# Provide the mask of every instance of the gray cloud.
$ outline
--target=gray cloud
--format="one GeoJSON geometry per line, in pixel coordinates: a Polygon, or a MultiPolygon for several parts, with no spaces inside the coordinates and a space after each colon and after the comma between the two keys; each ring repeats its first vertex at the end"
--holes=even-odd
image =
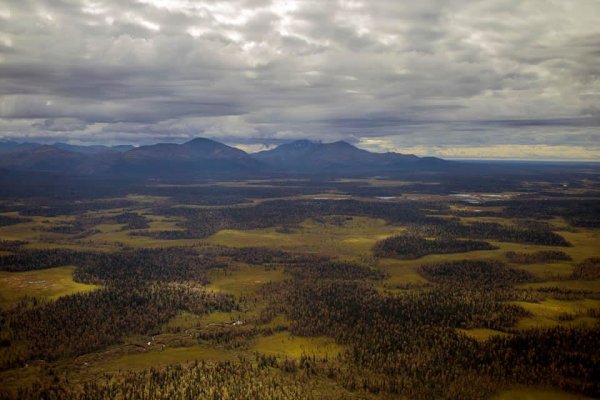
{"type": "Polygon", "coordinates": [[[600,101],[600,29],[595,18],[600,12],[600,4],[594,0],[580,0],[576,2],[496,0],[474,2],[466,0],[434,0],[414,2],[339,0],[220,0],[203,1],[181,0],[11,0],[0,3],[0,137],[97,143],[133,142],[142,144],[160,140],[182,141],[194,136],[208,136],[233,144],[269,145],[292,139],[346,140],[375,149],[506,146],[566,146],[598,149],[600,141],[598,105],[600,101]]]}

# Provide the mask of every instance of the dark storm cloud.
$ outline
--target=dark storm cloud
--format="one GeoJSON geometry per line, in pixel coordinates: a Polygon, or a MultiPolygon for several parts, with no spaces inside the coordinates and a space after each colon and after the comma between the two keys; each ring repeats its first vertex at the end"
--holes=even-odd
{"type": "MultiPolygon", "coordinates": [[[[454,146],[452,157],[475,146],[515,151],[513,146],[570,146],[572,155],[585,148],[582,158],[599,153],[600,33],[596,18],[600,10],[597,0],[580,0],[576,2],[496,0],[475,2],[464,0],[433,0],[414,2],[339,0],[220,0],[203,1],[181,0],[13,0],[0,3],[0,136],[8,138],[35,138],[48,141],[148,143],[157,140],[182,141],[194,136],[208,136],[237,145],[277,144],[290,139],[348,140],[375,151],[412,149],[421,153],[446,154],[435,149],[454,146]]],[[[545,157],[553,148],[544,148],[545,157]]]]}

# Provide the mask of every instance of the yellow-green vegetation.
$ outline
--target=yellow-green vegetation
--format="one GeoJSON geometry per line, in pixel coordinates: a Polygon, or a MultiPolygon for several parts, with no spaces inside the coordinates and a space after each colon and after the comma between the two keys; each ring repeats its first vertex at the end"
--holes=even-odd
{"type": "Polygon", "coordinates": [[[148,220],[149,228],[144,230],[151,232],[164,231],[179,231],[183,230],[181,227],[177,226],[177,223],[182,221],[179,219],[171,217],[167,217],[156,215],[144,215],[148,220]]]}
{"type": "MultiPolygon", "coordinates": [[[[172,240],[160,239],[147,236],[131,235],[131,230],[122,230],[122,225],[97,225],[102,228],[100,232],[87,237],[83,240],[93,246],[108,246],[114,248],[125,245],[134,248],[155,248],[166,247],[189,246],[197,245],[201,242],[196,239],[180,239],[172,240]]],[[[158,222],[159,225],[164,223],[158,222]]]]}
{"type": "Polygon", "coordinates": [[[551,281],[532,283],[521,285],[518,287],[523,288],[537,289],[546,288],[557,288],[569,290],[582,291],[600,292],[600,280],[582,281],[584,280],[565,280],[563,281],[551,281]]]}
{"type": "Polygon", "coordinates": [[[167,347],[162,349],[161,345],[156,345],[142,353],[124,355],[116,358],[107,360],[94,365],[94,369],[101,371],[131,370],[142,369],[175,363],[190,362],[198,360],[215,361],[232,360],[237,357],[237,353],[232,350],[228,350],[211,345],[196,345],[188,347],[177,347],[171,348],[167,347]]]}
{"type": "MultiPolygon", "coordinates": [[[[226,229],[204,238],[199,236],[221,226],[267,226],[270,212],[257,214],[254,219],[224,213],[226,225],[207,219],[209,230],[195,229],[195,224],[202,225],[204,208],[235,208],[244,210],[259,203],[269,212],[269,197],[257,195],[252,204],[214,205],[175,204],[180,196],[176,188],[170,197],[131,195],[117,200],[135,201],[136,205],[110,209],[78,207],[73,214],[53,217],[31,216],[28,221],[0,228],[0,240],[25,240],[30,242],[22,248],[7,242],[7,252],[55,248],[116,252],[130,266],[144,266],[136,276],[155,268],[148,281],[132,279],[132,288],[139,284],[171,289],[189,287],[195,292],[206,277],[209,283],[205,287],[220,302],[205,306],[218,311],[198,316],[205,308],[188,307],[189,297],[164,311],[164,319],[146,318],[150,311],[179,299],[175,291],[166,301],[143,297],[150,305],[125,320],[136,328],[147,322],[148,330],[125,329],[108,342],[63,356],[61,340],[51,345],[56,358],[31,356],[9,365],[0,375],[0,388],[30,385],[37,379],[53,382],[56,377],[68,377],[68,386],[92,380],[111,372],[154,368],[163,372],[168,364],[210,361],[235,360],[253,366],[274,360],[253,357],[254,352],[279,358],[264,368],[270,374],[284,374],[291,380],[300,376],[315,387],[315,398],[392,398],[400,395],[385,392],[391,375],[400,375],[414,366],[422,369],[429,382],[417,382],[414,393],[424,398],[435,398],[451,386],[468,385],[464,393],[482,382],[471,382],[450,360],[444,367],[444,379],[436,375],[440,365],[427,364],[458,351],[462,359],[483,360],[492,347],[501,360],[513,357],[526,364],[528,355],[519,353],[518,342],[495,343],[492,338],[523,335],[526,329],[556,327],[590,327],[598,324],[598,317],[589,310],[600,310],[600,299],[585,298],[588,291],[600,293],[600,281],[569,280],[575,265],[588,258],[600,256],[600,229],[573,227],[560,215],[547,221],[574,246],[562,248],[485,240],[499,248],[450,254],[432,254],[412,260],[373,257],[375,242],[404,232],[422,219],[399,219],[405,226],[387,224],[383,219],[341,215],[315,217],[296,224],[295,214],[286,219],[287,208],[273,208],[277,221],[290,221],[287,225],[258,229],[226,229]],[[516,287],[533,289],[526,294],[541,302],[512,301],[532,315],[519,319],[522,314],[506,306],[506,298],[521,299],[521,291],[503,290],[485,296],[487,288],[454,285],[458,306],[447,300],[445,282],[430,282],[419,273],[420,266],[462,260],[495,260],[535,275],[534,282],[516,287]],[[295,272],[305,266],[309,271],[315,255],[333,258],[332,262],[315,262],[320,269],[348,261],[383,272],[383,280],[371,275],[362,282],[351,276],[352,268],[303,275],[295,272]],[[521,263],[506,257],[506,252],[532,253],[559,249],[572,257],[572,261],[521,263]],[[292,252],[307,257],[287,275],[280,252],[238,250],[247,246],[292,252]],[[148,262],[140,249],[186,246],[185,254],[165,254],[158,266],[148,262]],[[457,320],[478,328],[456,330],[460,336],[442,335],[431,327],[449,326],[435,319],[453,317],[457,320]],[[134,225],[147,232],[183,231],[198,238],[177,240],[135,235],[134,225]],[[316,362],[314,374],[284,358],[298,359],[304,355],[330,358],[328,362],[316,362]],[[400,338],[420,343],[413,360],[401,353],[400,338]],[[147,219],[148,227],[138,218],[115,218],[124,213],[135,213],[147,219]],[[345,348],[334,340],[352,347],[355,357],[346,358],[345,348]],[[577,292],[535,291],[550,286],[577,292]],[[261,259],[263,255],[269,266],[245,264],[261,259]],[[277,283],[270,292],[260,291],[269,283],[277,283]],[[329,373],[323,366],[336,368],[337,375],[329,373]],[[163,206],[174,208],[159,216],[163,206]],[[445,379],[450,376],[460,377],[456,383],[445,379]],[[343,394],[340,384],[353,391],[343,394]],[[132,220],[139,224],[113,223],[132,220]],[[185,268],[174,274],[181,262],[185,268]],[[355,367],[351,374],[339,373],[355,367]],[[390,375],[380,374],[384,366],[390,375]],[[371,394],[361,391],[368,386],[371,394]],[[49,230],[62,225],[64,229],[49,230]]],[[[376,202],[374,207],[404,206],[430,218],[456,218],[452,215],[439,216],[446,204],[454,211],[470,211],[476,216],[459,218],[464,222],[487,222],[514,225],[527,218],[477,217],[477,210],[501,212],[506,207],[458,204],[456,196],[441,193],[375,197],[378,191],[351,191],[367,194],[355,196],[330,187],[298,193],[299,184],[289,182],[295,190],[286,197],[284,191],[268,190],[290,200],[325,199],[350,199],[376,202]]],[[[72,281],[73,266],[18,273],[0,272],[0,307],[8,307],[24,295],[48,299],[97,288],[72,281]]],[[[565,378],[570,368],[548,363],[553,369],[531,368],[531,375],[519,380],[531,385],[541,382],[577,392],[586,376],[565,378]]],[[[494,400],[544,399],[571,400],[583,398],[547,388],[490,386],[507,389],[495,395],[494,400]]],[[[3,347],[1,356],[30,344],[50,348],[47,331],[58,331],[73,313],[55,314],[66,316],[56,325],[54,315],[30,326],[52,326],[18,344],[11,336],[11,345],[3,347]]],[[[210,187],[204,194],[220,186],[230,188],[282,188],[268,181],[196,183],[182,186],[210,187]]],[[[416,183],[375,179],[347,179],[343,183],[386,188],[380,192],[394,194],[393,187],[416,183]]],[[[559,360],[561,340],[540,333],[535,350],[542,354],[547,344],[555,346],[545,359],[559,360]]],[[[103,301],[84,308],[96,316],[95,306],[118,316],[138,305],[136,300],[108,309],[103,301]]],[[[84,343],[79,333],[74,339],[63,331],[64,343],[84,343]]],[[[121,261],[110,262],[107,270],[121,272],[121,261]]],[[[395,217],[392,209],[389,214],[367,211],[367,215],[395,217]]],[[[488,373],[495,386],[508,384],[488,373]]],[[[129,290],[129,278],[115,283],[129,290]]],[[[488,365],[490,371],[503,371],[503,365],[488,365]]],[[[587,350],[577,353],[585,365],[587,350]]],[[[578,335],[583,331],[566,329],[570,334],[578,335]]],[[[95,332],[86,338],[94,344],[95,332]]],[[[406,373],[407,385],[415,383],[406,373]]],[[[163,189],[180,186],[159,184],[163,189]]],[[[530,277],[506,283],[530,281],[530,277]]],[[[28,265],[39,266],[38,258],[28,265]]],[[[485,381],[482,390],[491,390],[485,381]]],[[[485,201],[486,195],[473,193],[485,201]]],[[[59,261],[56,265],[78,262],[59,261]]],[[[109,324],[109,333],[116,324],[109,324]]]]}
{"type": "Polygon", "coordinates": [[[251,348],[251,350],[267,355],[283,356],[297,358],[303,355],[311,355],[323,357],[323,356],[334,357],[342,351],[342,347],[330,338],[324,337],[304,337],[294,336],[287,332],[281,332],[274,335],[259,337],[251,348]]]}
{"type": "Polygon", "coordinates": [[[54,299],[62,296],[85,291],[95,290],[99,286],[79,283],[73,281],[72,273],[76,267],[70,266],[65,266],[54,268],[22,272],[8,272],[0,271],[0,306],[5,307],[15,303],[21,298],[25,296],[29,296],[44,299],[54,299]]]}
{"type": "MultiPolygon", "coordinates": [[[[54,226],[72,222],[75,218],[71,216],[44,217],[42,216],[28,216],[22,218],[27,218],[29,221],[7,226],[0,227],[0,238],[3,240],[18,240],[36,242],[54,241],[65,237],[66,236],[58,233],[47,232],[46,230],[54,226]]],[[[13,212],[1,214],[10,217],[21,217],[18,213],[13,212]]]]}
{"type": "MultiPolygon", "coordinates": [[[[420,265],[433,263],[463,260],[476,260],[491,259],[506,262],[505,254],[510,251],[523,252],[551,251],[557,249],[556,247],[492,241],[487,241],[499,248],[494,250],[487,250],[448,254],[431,254],[415,260],[380,260],[380,265],[385,272],[395,275],[395,271],[402,271],[401,266],[406,271],[413,269],[420,265]]],[[[570,255],[574,261],[569,262],[527,264],[510,264],[514,268],[525,270],[542,279],[549,279],[566,278],[572,273],[574,264],[590,257],[598,256],[597,249],[599,242],[593,230],[583,230],[571,236],[577,239],[578,245],[574,247],[560,248],[560,250],[570,255]],[[581,254],[578,250],[581,245],[581,254]]]]}
{"type": "Polygon", "coordinates": [[[559,232],[564,238],[570,242],[573,246],[568,248],[560,249],[572,257],[575,263],[580,262],[588,258],[594,257],[598,257],[600,252],[600,229],[591,229],[577,228],[576,230],[564,231],[559,232]]]}
{"type": "Polygon", "coordinates": [[[484,223],[495,223],[500,224],[506,226],[510,226],[513,224],[513,220],[501,217],[478,216],[473,217],[459,217],[460,221],[467,224],[479,222],[484,223]]]}
{"type": "Polygon", "coordinates": [[[362,217],[325,217],[319,220],[310,219],[293,228],[289,233],[285,233],[276,227],[272,228],[249,230],[221,230],[207,239],[208,243],[237,247],[267,247],[301,252],[312,253],[342,257],[353,257],[370,254],[373,246],[377,241],[402,231],[401,227],[387,225],[384,220],[362,217]]]}
{"type": "Polygon", "coordinates": [[[146,203],[153,204],[162,202],[168,199],[168,197],[164,196],[156,196],[146,195],[134,194],[130,194],[125,197],[125,199],[135,201],[135,202],[144,204],[146,203]]]}
{"type": "Polygon", "coordinates": [[[456,329],[460,332],[471,338],[475,339],[479,341],[483,341],[487,340],[492,337],[497,336],[505,336],[509,334],[496,330],[491,329],[479,328],[473,329],[456,329]]]}
{"type": "Polygon", "coordinates": [[[187,312],[181,312],[174,317],[162,327],[166,330],[183,330],[212,325],[230,324],[243,318],[243,313],[237,312],[215,312],[203,315],[198,315],[187,312]]]}
{"type": "Polygon", "coordinates": [[[166,330],[183,330],[193,328],[198,326],[201,324],[203,316],[198,315],[188,312],[181,312],[162,326],[166,330]]]}
{"type": "Polygon", "coordinates": [[[379,269],[386,274],[386,277],[382,283],[383,287],[388,288],[402,287],[400,286],[424,284],[428,282],[417,272],[418,263],[408,261],[392,259],[380,259],[378,265],[379,269]]]}
{"type": "Polygon", "coordinates": [[[236,295],[246,295],[254,292],[264,284],[268,282],[278,282],[285,279],[285,275],[281,268],[271,269],[266,269],[261,266],[252,266],[241,264],[232,270],[223,270],[213,271],[210,276],[211,282],[206,288],[208,290],[225,292],[236,295]]]}
{"type": "Polygon", "coordinates": [[[290,321],[283,315],[276,315],[275,317],[271,319],[272,320],[265,324],[260,325],[262,326],[260,327],[267,328],[282,328],[280,327],[288,328],[290,324],[290,321]]]}
{"type": "MultiPolygon", "coordinates": [[[[74,235],[48,231],[50,228],[75,222],[76,216],[62,215],[53,217],[39,216],[26,216],[31,221],[23,222],[18,224],[0,227],[0,240],[18,240],[30,242],[24,246],[29,249],[52,249],[56,248],[76,250],[111,251],[116,250],[124,245],[136,248],[150,248],[197,245],[201,241],[196,239],[187,239],[169,240],[159,239],[147,236],[141,236],[131,235],[131,230],[123,230],[124,224],[98,224],[91,227],[91,229],[98,232],[83,238],[78,238],[74,235]]],[[[144,215],[149,221],[148,231],[152,232],[161,231],[171,231],[182,230],[176,225],[181,219],[154,215],[144,215]]],[[[130,211],[139,213],[140,210],[119,208],[110,210],[92,211],[85,213],[86,216],[95,217],[111,217],[117,214],[130,211]]],[[[2,213],[2,215],[16,217],[20,216],[17,212],[2,213]]]]}
{"type": "Polygon", "coordinates": [[[588,299],[572,300],[568,301],[551,299],[547,299],[538,303],[522,302],[512,302],[530,312],[533,316],[524,318],[518,322],[517,327],[521,329],[541,328],[562,325],[592,326],[597,323],[597,319],[587,316],[586,314],[588,310],[600,308],[600,300],[588,299]]]}
{"type": "Polygon", "coordinates": [[[570,276],[573,270],[573,266],[572,263],[566,262],[561,262],[557,263],[548,263],[526,264],[517,264],[513,265],[513,268],[520,269],[529,272],[534,275],[541,278],[546,279],[566,278],[566,277],[570,276]]]}
{"type": "Polygon", "coordinates": [[[201,325],[224,324],[229,324],[239,320],[242,314],[243,313],[237,312],[214,312],[201,316],[199,321],[201,325]]]}
{"type": "Polygon", "coordinates": [[[516,388],[507,390],[493,396],[491,400],[591,400],[591,398],[559,391],[546,389],[523,387],[525,388],[516,388]]]}

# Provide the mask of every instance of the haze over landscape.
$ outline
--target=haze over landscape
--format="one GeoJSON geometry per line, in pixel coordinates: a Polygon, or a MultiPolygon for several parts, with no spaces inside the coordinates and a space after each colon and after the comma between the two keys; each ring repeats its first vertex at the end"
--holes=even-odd
{"type": "Polygon", "coordinates": [[[599,160],[600,94],[600,29],[597,23],[600,6],[596,0],[560,1],[531,0],[447,1],[398,2],[382,1],[272,1],[264,0],[190,1],[186,0],[80,1],[7,0],[0,3],[0,138],[25,142],[117,145],[165,142],[183,143],[201,135],[252,152],[299,139],[321,140],[327,142],[343,140],[367,150],[456,158],[599,160]]]}

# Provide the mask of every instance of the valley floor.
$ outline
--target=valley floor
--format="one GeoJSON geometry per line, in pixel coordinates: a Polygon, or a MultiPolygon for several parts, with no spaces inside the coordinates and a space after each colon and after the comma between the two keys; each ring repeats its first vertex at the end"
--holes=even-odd
{"type": "Polygon", "coordinates": [[[324,182],[278,180],[165,185],[151,194],[134,192],[122,197],[90,197],[73,200],[6,197],[0,203],[0,398],[154,398],[393,399],[586,399],[600,396],[600,352],[600,191],[593,182],[577,189],[548,189],[549,182],[520,182],[509,190],[457,192],[442,188],[419,193],[426,185],[375,178],[324,182]]]}

